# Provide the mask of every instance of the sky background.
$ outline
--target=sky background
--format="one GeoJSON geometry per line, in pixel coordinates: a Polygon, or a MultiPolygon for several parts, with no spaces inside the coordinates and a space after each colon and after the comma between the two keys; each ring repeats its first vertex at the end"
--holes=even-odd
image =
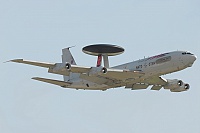
{"type": "Polygon", "coordinates": [[[31,0],[0,0],[0,69],[0,133],[7,133],[94,133],[170,133],[200,133],[200,103],[199,72],[200,64],[198,58],[192,67],[179,72],[164,76],[164,78],[176,79],[181,79],[187,83],[190,83],[191,88],[188,92],[174,93],[163,89],[159,91],[143,90],[137,91],[133,91],[122,88],[118,88],[105,91],[90,91],[67,89],[52,85],[32,80],[31,78],[37,76],[57,79],[62,80],[62,76],[47,73],[47,69],[14,63],[2,63],[11,59],[21,58],[32,60],[50,62],[61,62],[61,49],[70,46],[76,45],[71,51],[78,65],[89,66],[95,66],[96,62],[96,58],[92,56],[84,54],[81,49],[88,44],[101,43],[108,43],[120,45],[126,50],[122,55],[110,58],[110,65],[112,66],[154,55],[175,50],[188,50],[200,57],[200,0],[124,0],[100,0],[96,1],[92,0],[31,0]]]}

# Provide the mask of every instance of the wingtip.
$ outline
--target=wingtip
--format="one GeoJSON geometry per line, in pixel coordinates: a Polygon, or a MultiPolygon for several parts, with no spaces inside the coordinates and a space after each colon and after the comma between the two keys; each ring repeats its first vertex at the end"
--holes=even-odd
{"type": "Polygon", "coordinates": [[[20,62],[24,60],[22,59],[12,59],[14,60],[9,60],[2,63],[14,62],[20,62]]]}
{"type": "Polygon", "coordinates": [[[7,61],[8,62],[22,62],[24,60],[22,59],[15,59],[7,61]]]}
{"type": "Polygon", "coordinates": [[[40,78],[38,77],[33,77],[30,79],[37,80],[40,78]]]}

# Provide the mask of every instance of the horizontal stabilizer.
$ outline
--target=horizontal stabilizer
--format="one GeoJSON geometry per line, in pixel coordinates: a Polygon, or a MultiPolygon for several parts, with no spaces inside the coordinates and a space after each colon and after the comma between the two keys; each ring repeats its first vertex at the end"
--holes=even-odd
{"type": "Polygon", "coordinates": [[[13,62],[27,64],[36,66],[48,68],[53,66],[56,64],[54,63],[50,63],[42,62],[32,61],[20,59],[13,59],[15,60],[11,60],[8,62],[13,62]]]}
{"type": "Polygon", "coordinates": [[[66,87],[72,84],[71,82],[68,82],[56,80],[43,78],[38,77],[34,77],[31,79],[38,80],[39,81],[48,83],[56,85],[63,87],[66,87]]]}

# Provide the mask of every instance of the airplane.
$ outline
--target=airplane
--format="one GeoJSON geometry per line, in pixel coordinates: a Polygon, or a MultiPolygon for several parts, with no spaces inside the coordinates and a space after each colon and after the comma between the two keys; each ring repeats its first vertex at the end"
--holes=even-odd
{"type": "Polygon", "coordinates": [[[136,90],[145,89],[152,85],[151,90],[159,90],[162,88],[169,90],[172,92],[178,92],[187,91],[190,87],[189,83],[185,83],[179,79],[164,79],[161,75],[169,74],[175,72],[191,67],[197,58],[194,54],[186,51],[175,51],[161,54],[131,62],[112,67],[109,67],[109,63],[108,56],[112,56],[120,54],[124,52],[123,48],[116,45],[106,44],[96,44],[84,47],[82,51],[88,54],[98,56],[97,61],[97,65],[92,67],[84,66],[78,66],[75,61],[70,51],[70,47],[68,48],[62,49],[62,63],[49,63],[33,61],[26,60],[22,59],[16,59],[8,61],[13,62],[20,63],[37,66],[41,67],[48,68],[48,73],[58,74],[63,76],[64,80],[63,81],[38,77],[33,77],[32,79],[60,86],[64,88],[68,88],[88,90],[100,90],[104,91],[111,88],[124,87],[127,89],[136,90]],[[103,57],[104,62],[104,66],[101,65],[103,57]]]}

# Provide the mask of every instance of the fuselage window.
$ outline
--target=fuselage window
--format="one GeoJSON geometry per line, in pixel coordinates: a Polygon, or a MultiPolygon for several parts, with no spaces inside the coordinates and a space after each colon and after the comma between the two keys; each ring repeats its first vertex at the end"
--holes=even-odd
{"type": "Polygon", "coordinates": [[[150,61],[149,66],[155,65],[157,63],[153,62],[151,62],[150,61]]]}
{"type": "Polygon", "coordinates": [[[142,69],[142,65],[138,65],[140,66],[136,66],[136,69],[142,69]]]}
{"type": "Polygon", "coordinates": [[[161,58],[157,60],[156,59],[156,64],[164,63],[170,61],[171,60],[171,56],[166,56],[168,57],[161,58]]]}

